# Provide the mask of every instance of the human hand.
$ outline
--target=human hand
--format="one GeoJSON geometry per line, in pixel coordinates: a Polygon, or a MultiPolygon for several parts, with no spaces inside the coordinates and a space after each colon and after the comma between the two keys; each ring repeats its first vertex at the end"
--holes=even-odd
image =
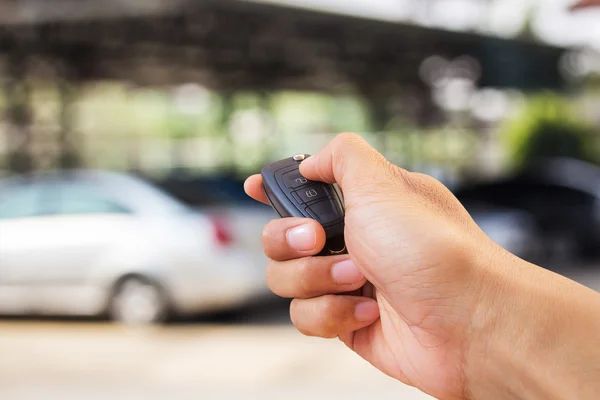
{"type": "MultiPolygon", "coordinates": [[[[418,387],[435,396],[451,394],[461,398],[464,388],[463,364],[469,331],[481,291],[475,265],[485,262],[482,254],[493,245],[480,230],[463,207],[443,185],[429,176],[408,172],[390,164],[358,135],[345,134],[337,137],[320,153],[309,158],[300,165],[301,173],[308,179],[339,184],[344,194],[346,210],[345,238],[349,254],[332,257],[310,257],[321,251],[325,241],[324,229],[315,221],[291,218],[275,220],[265,228],[263,243],[267,256],[273,260],[268,266],[267,275],[270,288],[280,296],[294,298],[291,307],[291,317],[298,329],[305,334],[326,337],[339,337],[344,343],[383,372],[404,382],[418,387]],[[343,294],[357,289],[365,283],[365,277],[377,288],[377,303],[368,299],[343,294]]],[[[247,194],[260,201],[267,202],[261,188],[261,176],[252,176],[246,183],[247,194]]]]}
{"type": "MultiPolygon", "coordinates": [[[[516,258],[491,241],[480,229],[452,193],[432,177],[406,171],[391,164],[356,134],[341,134],[320,152],[304,161],[299,168],[302,175],[311,180],[340,184],[346,205],[345,238],[349,255],[314,257],[325,245],[325,231],[315,220],[288,218],[274,220],[264,228],[263,243],[265,253],[271,260],[267,268],[267,280],[272,292],[292,299],[290,315],[297,329],[307,335],[338,339],[384,373],[440,399],[501,398],[514,394],[507,387],[519,391],[542,376],[553,376],[544,368],[561,357],[570,362],[570,353],[559,355],[541,345],[540,337],[555,339],[559,337],[578,338],[574,333],[562,331],[563,322],[544,317],[567,305],[567,301],[548,288],[561,287],[565,293],[583,292],[567,299],[586,298],[586,304],[600,304],[589,299],[591,295],[570,282],[562,281],[548,272],[516,258]],[[368,280],[376,287],[377,301],[353,294],[368,280]],[[519,353],[512,348],[519,341],[519,353]]],[[[246,192],[256,200],[267,203],[260,175],[254,175],[245,182],[246,192]]],[[[543,399],[562,390],[550,381],[547,391],[539,390],[543,399]]],[[[587,322],[587,315],[582,312],[583,327],[587,322]]],[[[574,378],[570,387],[581,387],[574,378]]]]}

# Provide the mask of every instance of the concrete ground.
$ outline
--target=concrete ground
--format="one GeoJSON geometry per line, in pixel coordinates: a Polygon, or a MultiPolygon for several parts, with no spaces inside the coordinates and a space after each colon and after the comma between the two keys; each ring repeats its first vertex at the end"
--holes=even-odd
{"type": "Polygon", "coordinates": [[[107,324],[10,321],[0,324],[0,399],[290,399],[365,399],[377,392],[379,399],[424,399],[429,398],[380,374],[335,340],[327,341],[303,337],[289,325],[254,326],[250,325],[186,325],[147,330],[130,330],[107,324]]]}
{"type": "MultiPolygon", "coordinates": [[[[120,327],[109,323],[82,321],[56,321],[5,320],[0,323],[0,400],[54,399],[68,400],[123,399],[267,399],[371,399],[418,400],[430,398],[383,375],[349,351],[338,340],[323,340],[305,337],[293,330],[283,306],[275,310],[250,310],[237,321],[215,320],[169,325],[165,327],[139,330],[120,327]]],[[[600,270],[587,269],[566,274],[596,290],[600,289],[600,270]]]]}

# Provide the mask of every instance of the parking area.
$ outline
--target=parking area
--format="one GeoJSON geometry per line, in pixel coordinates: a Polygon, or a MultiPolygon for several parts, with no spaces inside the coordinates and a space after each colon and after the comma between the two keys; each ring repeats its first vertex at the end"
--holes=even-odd
{"type": "MultiPolygon", "coordinates": [[[[170,324],[166,326],[148,329],[133,329],[103,322],[46,320],[3,320],[0,325],[0,398],[24,400],[35,399],[223,399],[363,399],[367,398],[421,400],[428,397],[379,373],[337,341],[304,337],[291,326],[284,303],[268,309],[255,307],[233,317],[170,324]]],[[[600,290],[600,272],[593,268],[575,270],[568,275],[596,290],[600,290]]]]}
{"type": "Polygon", "coordinates": [[[0,324],[0,399],[162,399],[171,398],[234,399],[357,398],[366,398],[378,392],[378,398],[426,399],[426,397],[381,375],[335,340],[327,341],[303,337],[287,324],[266,326],[205,324],[185,326],[175,326],[146,330],[130,330],[107,324],[10,321],[0,324]]]}

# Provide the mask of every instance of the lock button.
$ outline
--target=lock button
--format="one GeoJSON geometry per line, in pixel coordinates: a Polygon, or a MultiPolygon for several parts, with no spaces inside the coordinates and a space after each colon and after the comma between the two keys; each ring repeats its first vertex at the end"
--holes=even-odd
{"type": "Polygon", "coordinates": [[[327,185],[312,185],[314,186],[309,186],[295,192],[294,193],[294,197],[299,198],[301,203],[309,203],[326,198],[330,195],[327,185]]]}

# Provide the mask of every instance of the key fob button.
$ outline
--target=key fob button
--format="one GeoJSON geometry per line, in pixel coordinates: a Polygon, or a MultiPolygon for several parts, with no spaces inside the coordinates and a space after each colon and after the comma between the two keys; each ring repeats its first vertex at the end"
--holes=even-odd
{"type": "MultiPolygon", "coordinates": [[[[318,256],[329,256],[348,253],[345,244],[345,223],[344,218],[345,214],[343,196],[334,185],[311,181],[302,176],[299,171],[300,162],[310,156],[306,154],[299,154],[264,166],[261,170],[261,175],[263,179],[263,190],[269,202],[281,218],[313,218],[323,226],[326,236],[326,244],[318,256]]],[[[368,283],[364,286],[372,289],[368,291],[363,288],[362,295],[374,298],[372,284],[368,283]]]]}
{"type": "Polygon", "coordinates": [[[328,199],[314,204],[307,208],[307,212],[316,220],[323,225],[327,225],[338,221],[343,218],[343,216],[338,208],[336,204],[332,199],[328,199]]]}
{"type": "Polygon", "coordinates": [[[295,170],[290,172],[286,173],[282,176],[283,182],[287,188],[291,189],[295,189],[313,182],[309,181],[300,174],[299,170],[295,170]]]}
{"type": "Polygon", "coordinates": [[[294,192],[301,201],[303,203],[308,203],[323,199],[328,197],[330,193],[329,192],[326,186],[322,185],[317,185],[313,186],[310,186],[294,192]]]}

